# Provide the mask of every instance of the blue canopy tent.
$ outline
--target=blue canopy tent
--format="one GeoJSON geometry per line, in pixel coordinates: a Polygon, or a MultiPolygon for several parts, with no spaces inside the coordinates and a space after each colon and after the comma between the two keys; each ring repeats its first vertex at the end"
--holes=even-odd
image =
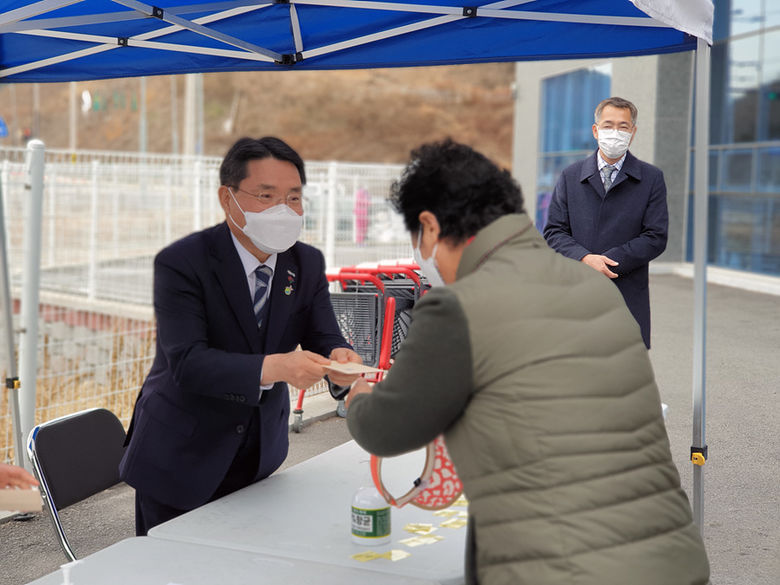
{"type": "MultiPolygon", "coordinates": [[[[157,0],[152,4],[131,0],[0,0],[0,83],[70,81],[197,72],[398,67],[508,61],[617,57],[696,50],[696,120],[709,119],[709,65],[713,12],[712,0],[506,0],[494,2],[471,0],[276,0],[269,2],[235,1],[157,0]]],[[[695,139],[694,327],[693,406],[694,517],[700,529],[703,525],[703,489],[702,464],[706,458],[704,396],[707,213],[708,123],[697,123],[695,139]]],[[[0,293],[7,289],[7,273],[0,269],[0,293]]],[[[0,216],[0,243],[4,240],[0,216]]],[[[34,387],[34,369],[28,377],[34,387]]]]}
{"type": "Polygon", "coordinates": [[[696,49],[696,36],[710,40],[706,24],[697,23],[697,9],[706,16],[708,0],[682,3],[654,0],[510,0],[488,3],[471,0],[411,0],[407,2],[355,0],[302,0],[195,2],[158,0],[153,4],[132,0],[44,0],[37,2],[2,0],[0,4],[0,79],[5,82],[51,82],[199,72],[264,70],[368,68],[588,57],[615,57],[696,49]],[[663,17],[672,11],[689,13],[690,21],[676,26],[663,17]],[[681,8],[672,4],[691,4],[681,8]]]}

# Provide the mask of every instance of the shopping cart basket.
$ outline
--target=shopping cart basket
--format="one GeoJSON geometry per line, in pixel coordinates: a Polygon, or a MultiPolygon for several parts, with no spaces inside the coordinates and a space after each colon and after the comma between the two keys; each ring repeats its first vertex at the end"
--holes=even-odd
{"type": "MultiPolygon", "coordinates": [[[[377,277],[371,274],[359,272],[344,272],[334,275],[327,275],[329,282],[340,282],[340,291],[331,293],[331,301],[340,330],[345,339],[362,359],[364,364],[384,370],[389,368],[391,345],[396,308],[395,298],[387,295],[384,283],[377,277]]],[[[296,406],[293,411],[293,432],[300,432],[302,424],[304,389],[300,389],[296,406]]],[[[375,382],[381,380],[382,372],[369,376],[370,381],[375,382]]]]}
{"type": "Polygon", "coordinates": [[[350,267],[342,269],[342,273],[358,272],[371,274],[383,281],[386,295],[395,297],[396,303],[391,347],[390,352],[391,358],[394,358],[407,334],[412,318],[412,309],[417,301],[426,289],[426,285],[416,271],[417,265],[386,265],[380,264],[372,267],[350,267]]]}

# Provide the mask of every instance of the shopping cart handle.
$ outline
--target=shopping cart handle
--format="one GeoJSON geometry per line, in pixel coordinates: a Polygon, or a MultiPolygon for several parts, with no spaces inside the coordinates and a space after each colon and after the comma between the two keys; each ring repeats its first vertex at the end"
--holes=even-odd
{"type": "Polygon", "coordinates": [[[347,281],[357,281],[363,283],[372,283],[380,292],[384,293],[384,285],[380,279],[372,274],[354,272],[342,272],[338,274],[325,274],[329,282],[333,282],[337,281],[342,283],[343,287],[347,281]]]}
{"type": "Polygon", "coordinates": [[[419,288],[421,285],[421,280],[419,276],[415,271],[408,267],[402,266],[394,266],[380,265],[375,269],[377,273],[386,274],[402,274],[407,276],[416,283],[419,288]]]}

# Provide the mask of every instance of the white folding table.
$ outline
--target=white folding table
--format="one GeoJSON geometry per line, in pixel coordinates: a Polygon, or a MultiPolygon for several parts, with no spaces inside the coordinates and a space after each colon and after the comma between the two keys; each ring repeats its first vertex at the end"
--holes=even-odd
{"type": "MultiPolygon", "coordinates": [[[[77,585],[245,585],[254,583],[266,585],[365,585],[434,585],[435,581],[403,578],[371,572],[358,568],[339,567],[294,559],[283,559],[228,549],[143,537],[137,537],[124,540],[84,558],[70,568],[70,582],[77,585]]],[[[63,581],[62,571],[57,571],[32,582],[28,585],[61,585],[63,581]]]]}
{"type": "MultiPolygon", "coordinates": [[[[149,537],[261,554],[278,558],[313,562],[335,568],[357,569],[411,578],[426,579],[440,584],[453,585],[464,583],[463,569],[466,527],[450,528],[440,526],[449,518],[409,505],[392,511],[392,540],[389,544],[373,547],[362,546],[351,542],[350,521],[351,500],[356,489],[369,482],[369,455],[351,441],[243,489],[151,529],[149,537]],[[435,535],[443,537],[438,542],[410,547],[399,541],[416,536],[404,529],[411,523],[434,525],[435,535]],[[353,559],[352,555],[368,550],[381,553],[400,549],[411,555],[396,562],[383,558],[363,562],[353,559]]],[[[386,461],[384,468],[392,464],[411,481],[419,475],[422,467],[415,460],[403,457],[386,461]]],[[[453,510],[463,519],[465,506],[453,510]]]]}

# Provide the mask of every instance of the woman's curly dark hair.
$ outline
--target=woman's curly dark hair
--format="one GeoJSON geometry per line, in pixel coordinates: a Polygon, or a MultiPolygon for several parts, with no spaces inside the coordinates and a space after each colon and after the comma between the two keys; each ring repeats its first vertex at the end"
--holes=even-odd
{"type": "Polygon", "coordinates": [[[481,229],[503,215],[524,212],[521,189],[506,170],[500,169],[482,154],[465,145],[447,139],[443,141],[425,144],[414,150],[400,180],[393,183],[389,199],[396,210],[403,216],[406,228],[411,234],[419,230],[419,214],[426,209],[436,216],[441,228],[441,237],[457,244],[474,235],[481,229]]]}

